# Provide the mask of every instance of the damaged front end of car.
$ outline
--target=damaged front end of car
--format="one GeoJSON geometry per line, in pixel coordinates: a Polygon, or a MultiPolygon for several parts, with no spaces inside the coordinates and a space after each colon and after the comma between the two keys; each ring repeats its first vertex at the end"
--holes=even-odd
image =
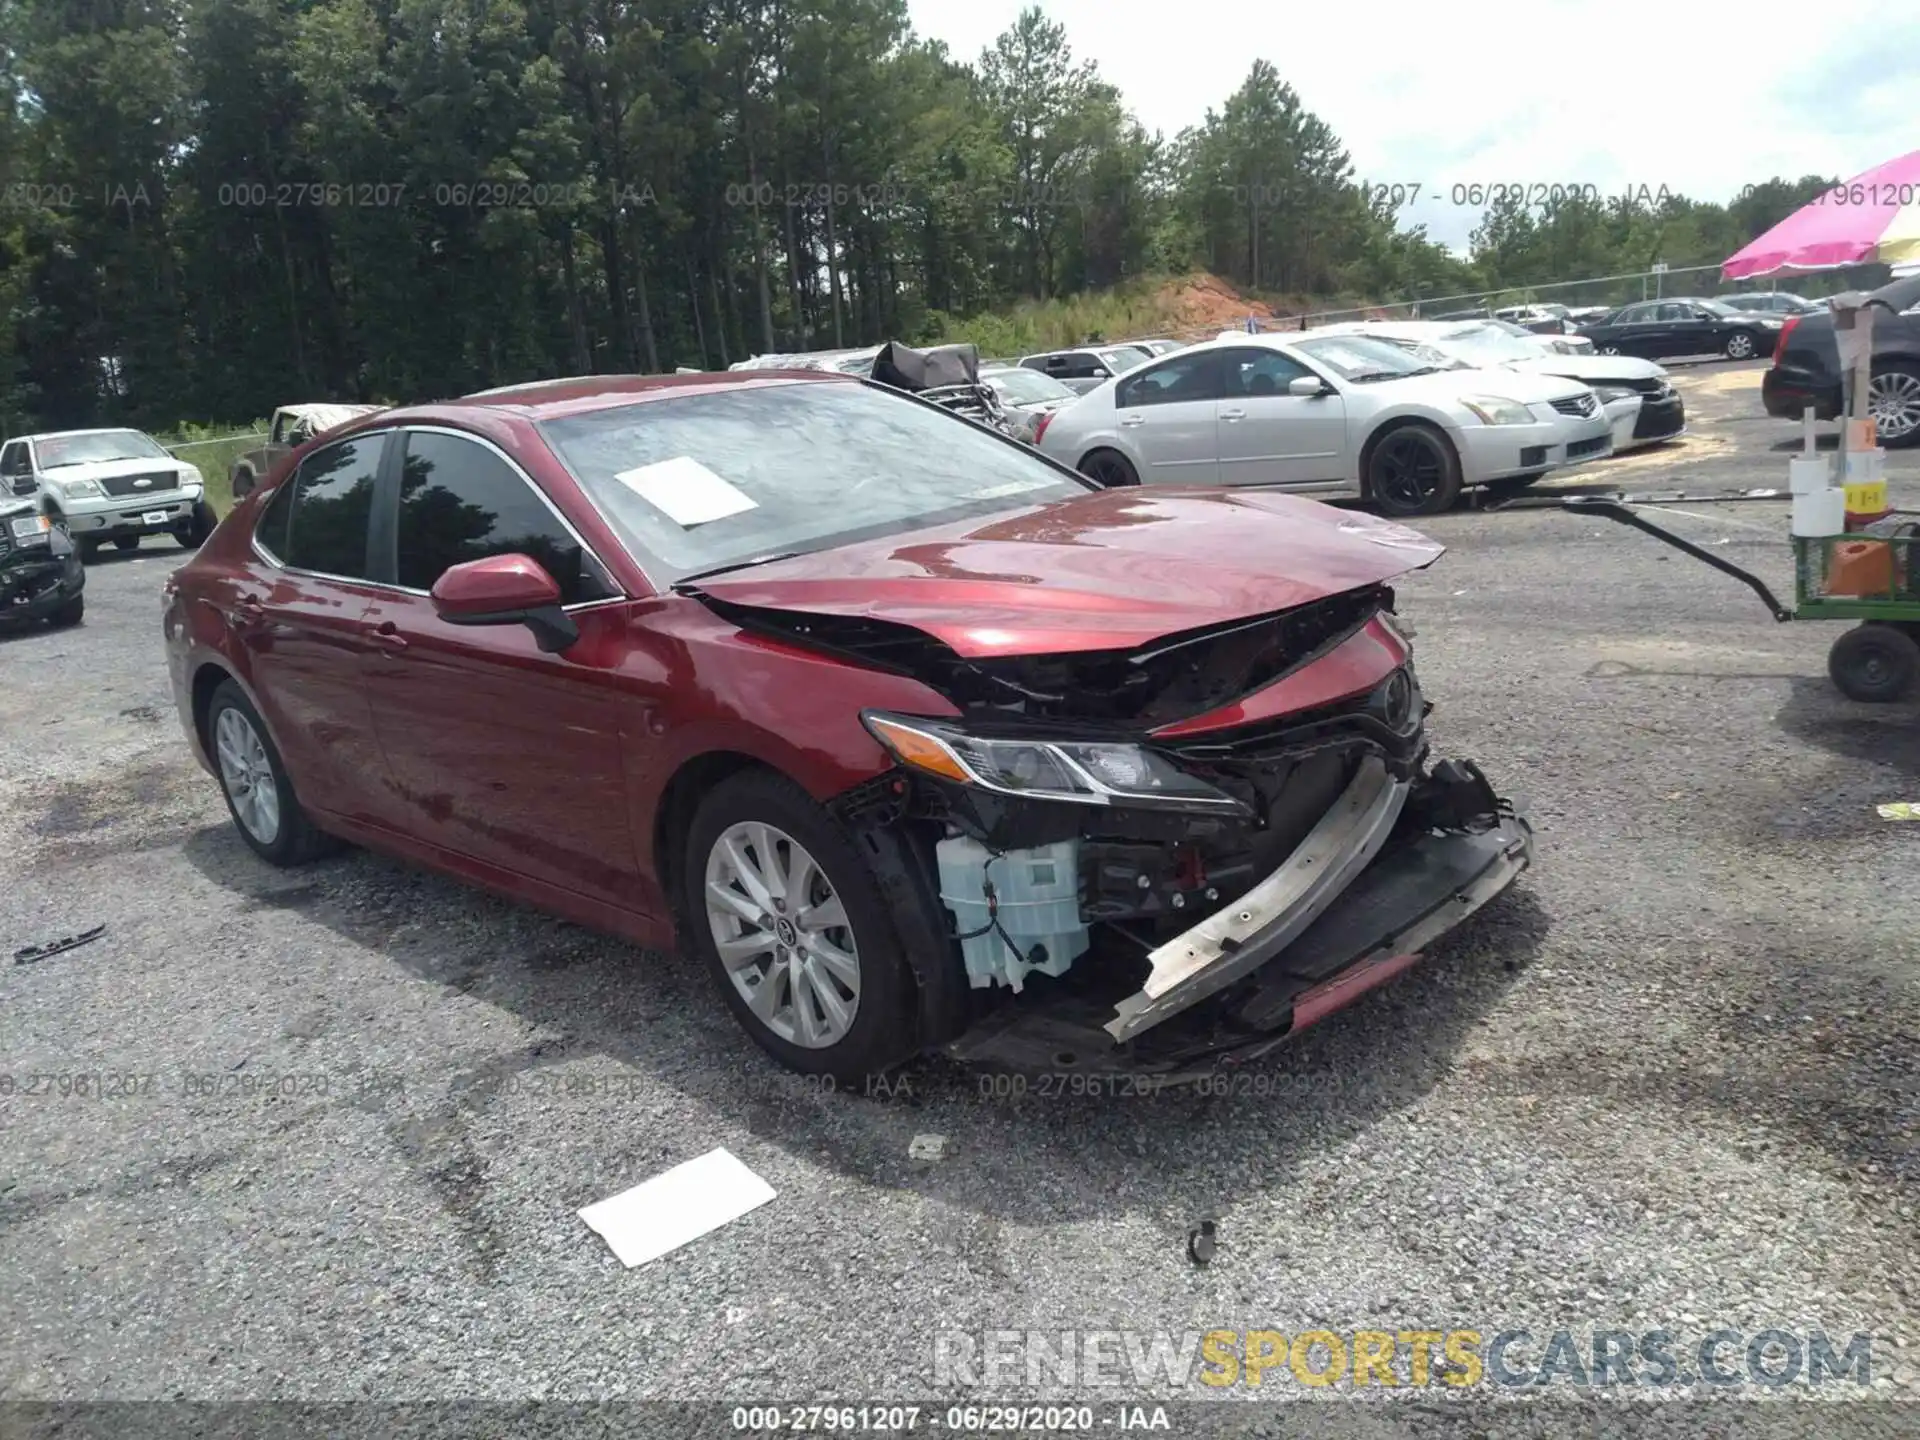
{"type": "MultiPolygon", "coordinates": [[[[995,1069],[1183,1076],[1259,1054],[1387,976],[1510,884],[1531,859],[1530,829],[1472,763],[1429,761],[1424,700],[1391,588],[1376,583],[1288,609],[1164,637],[1131,649],[966,657],[926,632],[887,620],[778,611],[703,599],[742,627],[918,678],[954,703],[956,717],[864,711],[860,719],[897,765],[838,800],[839,818],[865,836],[898,915],[908,947],[937,946],[949,976],[963,972],[960,1020],[935,1021],[929,1038],[963,1060],[995,1069]]],[[[924,961],[914,966],[924,988],[941,980],[924,961]]]]}

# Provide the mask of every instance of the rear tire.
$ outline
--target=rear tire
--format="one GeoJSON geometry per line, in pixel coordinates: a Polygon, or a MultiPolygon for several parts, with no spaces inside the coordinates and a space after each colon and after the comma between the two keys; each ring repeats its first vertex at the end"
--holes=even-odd
{"type": "Polygon", "coordinates": [[[917,1053],[911,1006],[914,988],[897,931],[873,874],[845,830],[790,779],[763,769],[730,775],[703,798],[689,827],[678,880],[686,934],[736,1019],[754,1041],[787,1068],[855,1087],[917,1053]],[[770,906],[753,896],[763,888],[777,904],[770,906]],[[732,952],[732,969],[721,958],[722,943],[732,952]]]}
{"type": "Polygon", "coordinates": [[[83,620],[85,608],[85,598],[83,593],[76,595],[49,613],[46,620],[51,628],[67,628],[80,624],[83,620]]]}
{"type": "Polygon", "coordinates": [[[1727,359],[1742,360],[1751,358],[1757,353],[1758,347],[1755,337],[1748,331],[1736,331],[1727,338],[1723,350],[1727,359]]]}
{"type": "Polygon", "coordinates": [[[1085,476],[1104,488],[1121,488],[1140,485],[1138,472],[1127,458],[1115,450],[1102,448],[1092,451],[1082,458],[1077,468],[1085,476]]]}
{"type": "Polygon", "coordinates": [[[242,467],[235,469],[230,478],[230,492],[236,503],[245,498],[257,484],[256,479],[251,470],[242,467]]]}
{"type": "Polygon", "coordinates": [[[1463,482],[1458,456],[1444,434],[1432,426],[1419,422],[1400,425],[1376,436],[1369,444],[1362,473],[1368,500],[1381,514],[1396,518],[1439,514],[1451,508],[1459,498],[1463,482]]]}
{"type": "Polygon", "coordinates": [[[1887,624],[1867,622],[1843,634],[1829,653],[1829,674],[1834,684],[1847,698],[1863,703],[1891,703],[1903,698],[1911,691],[1916,674],[1920,674],[1920,647],[1907,632],[1887,624]]]}
{"type": "Polygon", "coordinates": [[[232,817],[243,841],[262,859],[278,867],[295,867],[339,849],[341,842],[316,827],[298,801],[283,762],[262,719],[238,685],[227,679],[215,689],[207,710],[205,740],[232,817]]]}

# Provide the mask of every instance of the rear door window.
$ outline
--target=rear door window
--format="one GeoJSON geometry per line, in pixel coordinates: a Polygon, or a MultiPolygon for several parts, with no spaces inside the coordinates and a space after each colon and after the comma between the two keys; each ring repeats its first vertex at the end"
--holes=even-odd
{"type": "Polygon", "coordinates": [[[308,457],[270,503],[259,533],[262,542],[289,567],[344,579],[366,579],[369,575],[369,528],[376,479],[386,434],[377,433],[327,447],[308,457]],[[287,507],[283,518],[275,515],[283,505],[287,507]],[[269,529],[278,522],[284,529],[269,529]]]}
{"type": "Polygon", "coordinates": [[[1223,398],[1221,352],[1209,350],[1183,352],[1161,363],[1130,375],[1119,384],[1115,398],[1116,407],[1122,409],[1190,401],[1210,401],[1223,398]]]}

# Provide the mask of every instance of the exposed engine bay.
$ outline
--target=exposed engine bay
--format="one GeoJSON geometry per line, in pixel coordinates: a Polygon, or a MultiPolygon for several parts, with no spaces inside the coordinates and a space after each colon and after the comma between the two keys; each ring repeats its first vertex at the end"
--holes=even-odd
{"type": "Polygon", "coordinates": [[[866,712],[863,722],[900,765],[842,797],[837,809],[848,825],[912,833],[942,913],[940,929],[958,949],[981,1019],[950,1048],[967,1059],[1015,1068],[1068,1063],[1162,1069],[1280,1039],[1292,1028],[1294,1000],[1356,965],[1422,945],[1509,884],[1530,859],[1530,832],[1472,764],[1428,764],[1424,701],[1389,587],[1373,584],[1273,614],[1163,637],[1133,650],[970,658],[912,626],[869,618],[795,613],[701,598],[730,622],[863,664],[912,676],[949,699],[962,715],[947,719],[866,712]],[[1384,627],[1401,661],[1362,693],[1235,724],[1229,708],[1384,627]]]}

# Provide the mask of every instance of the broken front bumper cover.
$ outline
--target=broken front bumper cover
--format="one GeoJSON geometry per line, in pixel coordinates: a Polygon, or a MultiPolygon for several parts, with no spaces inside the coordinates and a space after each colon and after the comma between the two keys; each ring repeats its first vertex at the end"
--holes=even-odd
{"type": "Polygon", "coordinates": [[[1144,987],[1117,1006],[1070,992],[1038,1005],[1008,1007],[952,1042],[948,1052],[968,1063],[1013,1071],[1060,1070],[1155,1075],[1170,1083],[1264,1054],[1298,1031],[1408,967],[1423,949],[1511,885],[1532,860],[1532,831],[1513,805],[1496,797],[1472,766],[1444,765],[1427,782],[1394,781],[1376,759],[1363,763],[1341,797],[1283,865],[1240,898],[1154,951],[1144,987]]]}

